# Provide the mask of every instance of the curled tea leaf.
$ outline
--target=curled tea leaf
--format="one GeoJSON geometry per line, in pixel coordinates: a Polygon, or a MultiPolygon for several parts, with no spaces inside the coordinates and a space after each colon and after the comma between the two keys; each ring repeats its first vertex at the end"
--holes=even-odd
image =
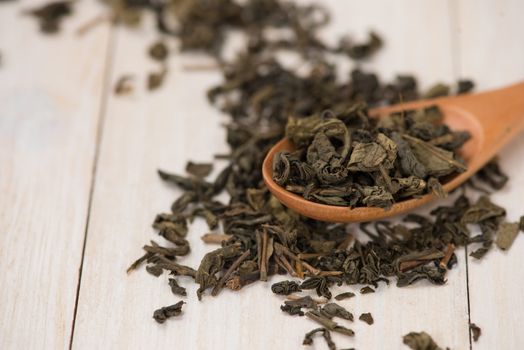
{"type": "Polygon", "coordinates": [[[154,311],[153,318],[159,323],[164,323],[167,319],[172,317],[179,316],[182,312],[182,307],[185,302],[183,301],[179,301],[178,303],[165,307],[163,307],[154,311]]]}
{"type": "Polygon", "coordinates": [[[305,334],[304,340],[303,341],[303,345],[312,345],[313,343],[313,338],[315,334],[320,333],[321,333],[326,342],[327,346],[328,346],[329,350],[336,350],[336,346],[334,342],[332,341],[330,333],[328,329],[324,328],[317,328],[305,334]]]}
{"type": "Polygon", "coordinates": [[[31,15],[38,19],[41,32],[48,34],[52,34],[56,33],[60,30],[60,26],[63,19],[68,16],[72,14],[73,10],[73,1],[55,1],[57,2],[52,2],[37,8],[25,12],[31,15]]]}
{"type": "Polygon", "coordinates": [[[283,281],[275,283],[271,286],[271,288],[272,292],[276,294],[283,295],[288,295],[292,293],[299,292],[301,291],[300,285],[294,281],[283,281]]]}
{"type": "Polygon", "coordinates": [[[186,165],[186,172],[198,178],[202,178],[206,177],[212,172],[213,168],[213,164],[209,163],[195,163],[191,161],[189,161],[186,165]]]}
{"type": "Polygon", "coordinates": [[[481,328],[479,327],[474,323],[470,323],[470,328],[472,335],[474,341],[477,342],[482,332],[481,333],[481,328]]]}
{"type": "Polygon", "coordinates": [[[405,344],[413,350],[444,350],[439,347],[429,334],[425,332],[411,332],[404,336],[403,337],[403,343],[405,344]]]}
{"type": "Polygon", "coordinates": [[[355,294],[351,292],[345,292],[335,296],[336,301],[337,300],[340,301],[342,300],[351,298],[355,296],[355,294]]]}
{"type": "Polygon", "coordinates": [[[513,243],[518,233],[519,229],[519,223],[502,223],[499,228],[497,233],[497,237],[495,242],[498,247],[503,250],[509,249],[513,243]]]}
{"type": "Polygon", "coordinates": [[[359,318],[359,320],[360,320],[368,324],[368,325],[372,325],[374,322],[373,318],[371,314],[372,313],[362,313],[359,318]]]}
{"type": "Polygon", "coordinates": [[[353,321],[353,314],[341,306],[335,303],[328,303],[322,307],[320,311],[321,311],[322,315],[323,315],[329,318],[338,317],[348,320],[353,321]]]}
{"type": "Polygon", "coordinates": [[[215,287],[218,282],[218,278],[216,276],[223,268],[226,259],[230,259],[240,255],[240,251],[239,247],[235,245],[231,245],[213,251],[206,254],[202,260],[195,276],[195,282],[201,285],[197,291],[197,295],[200,301],[205,290],[212,287],[215,287]]]}
{"type": "Polygon", "coordinates": [[[177,282],[174,278],[170,278],[169,281],[169,285],[173,294],[177,295],[186,296],[187,294],[186,289],[183,287],[179,286],[177,282]]]}
{"type": "Polygon", "coordinates": [[[149,49],[149,54],[152,59],[159,61],[164,61],[168,56],[169,51],[166,45],[163,41],[158,41],[153,44],[149,49]]]}

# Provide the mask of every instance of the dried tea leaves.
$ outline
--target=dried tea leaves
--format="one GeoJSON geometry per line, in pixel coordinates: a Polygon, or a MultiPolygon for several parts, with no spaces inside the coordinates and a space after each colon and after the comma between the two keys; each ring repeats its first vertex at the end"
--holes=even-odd
{"type": "Polygon", "coordinates": [[[187,295],[186,289],[183,287],[179,286],[177,281],[173,278],[170,278],[169,281],[169,285],[171,288],[172,293],[176,295],[185,296],[187,295]]]}
{"type": "MultiPolygon", "coordinates": [[[[404,75],[384,83],[372,72],[355,69],[346,77],[337,77],[337,67],[328,56],[363,60],[376,54],[383,42],[374,32],[363,44],[344,38],[335,48],[321,41],[317,33],[328,21],[328,12],[320,6],[268,0],[238,2],[231,0],[169,0],[161,5],[148,1],[137,6],[133,1],[107,0],[118,23],[136,27],[144,11],[153,11],[162,40],[149,47],[148,53],[162,68],[147,79],[150,90],[160,87],[167,73],[167,60],[173,37],[182,51],[204,51],[216,59],[212,66],[223,74],[223,81],[208,91],[208,101],[228,116],[226,131],[230,152],[221,158],[227,163],[214,179],[209,179],[211,164],[187,163],[187,176],[158,171],[162,179],[178,187],[182,193],[173,201],[170,213],[159,214],[152,225],[167,242],[165,248],[153,242],[144,247],[145,253],[130,267],[129,272],[146,263],[147,272],[160,276],[166,270],[170,275],[169,286],[176,295],[184,295],[187,291],[177,283],[179,276],[188,276],[200,285],[197,294],[200,299],[208,288],[215,297],[223,287],[236,291],[254,282],[269,280],[271,275],[286,274],[303,281],[286,281],[273,284],[272,291],[289,297],[280,308],[291,315],[305,315],[323,326],[305,335],[304,343],[311,344],[314,334],[322,334],[330,348],[336,348],[330,337],[332,331],[352,336],[354,332],[333,321],[334,316],[353,320],[353,315],[337,304],[329,303],[320,307],[321,302],[308,296],[296,298],[289,293],[310,291],[329,300],[332,285],[369,285],[361,290],[362,294],[374,292],[379,283],[396,279],[398,286],[405,286],[425,279],[435,284],[444,284],[446,271],[456,263],[454,248],[472,244],[482,245],[474,254],[480,257],[497,241],[506,214],[503,209],[483,199],[473,205],[466,196],[461,196],[451,205],[435,208],[429,216],[407,215],[402,223],[377,222],[360,225],[361,230],[370,240],[348,240],[347,225],[318,222],[301,217],[283,206],[268,192],[263,183],[261,165],[269,149],[286,135],[297,146],[297,151],[276,155],[274,166],[275,181],[288,190],[315,202],[348,207],[369,206],[387,208],[397,202],[428,193],[445,196],[441,182],[465,170],[465,162],[456,154],[469,137],[469,133],[451,130],[442,123],[442,113],[435,107],[393,113],[378,119],[370,118],[367,108],[418,99],[422,95],[413,76],[404,75]],[[188,224],[196,219],[204,219],[211,232],[202,238],[221,247],[204,256],[198,269],[180,264],[179,260],[189,253],[188,224]],[[221,49],[230,30],[240,29],[246,34],[247,44],[234,59],[225,59],[221,49]],[[303,71],[299,72],[280,63],[277,57],[280,50],[291,51],[304,59],[303,71]],[[288,37],[270,38],[264,33],[273,28],[289,32],[288,37]],[[474,237],[469,233],[471,224],[480,228],[481,234],[474,237]],[[218,196],[225,193],[230,197],[225,203],[218,196]]],[[[502,188],[507,179],[494,162],[479,171],[477,182],[490,189],[502,188]]],[[[405,337],[407,343],[439,349],[427,334],[412,334],[405,337]]],[[[451,92],[448,86],[439,85],[427,92],[424,96],[441,96],[451,92]]],[[[160,309],[157,314],[160,320],[178,312],[176,306],[173,311],[160,309]]],[[[462,94],[472,88],[472,83],[461,82],[455,90],[462,94]]],[[[352,297],[352,292],[336,295],[336,300],[352,297]]]]}
{"type": "Polygon", "coordinates": [[[470,330],[474,341],[477,342],[482,332],[481,333],[481,328],[479,327],[474,323],[470,323],[470,330]]]}
{"type": "Polygon", "coordinates": [[[162,41],[158,41],[153,44],[149,49],[149,56],[153,59],[160,62],[165,61],[168,56],[169,52],[169,50],[167,47],[166,43],[162,41]]]}
{"type": "Polygon", "coordinates": [[[445,125],[437,124],[443,117],[438,107],[428,107],[420,110],[406,111],[386,116],[379,120],[369,117],[365,104],[356,104],[348,110],[338,112],[327,110],[305,118],[290,118],[286,127],[286,135],[297,148],[293,153],[283,152],[275,156],[273,164],[273,177],[276,182],[290,191],[301,195],[308,200],[331,205],[352,207],[365,206],[389,208],[396,202],[432,192],[444,196],[439,178],[466,171],[466,166],[456,155],[457,150],[470,138],[468,132],[453,132],[445,125]]]}
{"type": "Polygon", "coordinates": [[[179,301],[179,302],[170,306],[160,308],[160,309],[154,311],[154,313],[153,318],[159,323],[164,323],[167,319],[172,317],[179,316],[182,312],[182,307],[185,302],[183,301],[179,301]]]}
{"type": "Polygon", "coordinates": [[[168,70],[166,66],[162,66],[159,71],[150,72],[147,78],[147,87],[149,91],[155,90],[162,86],[167,75],[168,70]]]}
{"type": "Polygon", "coordinates": [[[286,300],[282,306],[281,305],[281,310],[291,315],[296,315],[303,316],[304,314],[302,308],[317,310],[317,302],[309,296],[305,296],[294,300],[286,300]]]}
{"type": "Polygon", "coordinates": [[[213,164],[209,163],[195,163],[191,161],[189,161],[186,165],[186,172],[198,178],[204,178],[208,176],[212,172],[213,168],[213,164]]]}
{"type": "Polygon", "coordinates": [[[276,294],[284,295],[288,295],[292,293],[299,292],[301,291],[300,285],[297,282],[293,281],[281,281],[283,282],[278,282],[273,284],[271,287],[272,292],[276,294]]]}
{"type": "Polygon", "coordinates": [[[114,94],[118,96],[127,95],[132,93],[134,89],[133,83],[134,77],[130,75],[122,75],[117,81],[114,88],[114,94]]]}
{"type": "Polygon", "coordinates": [[[324,316],[330,319],[337,317],[345,319],[351,321],[353,321],[353,314],[341,306],[335,303],[328,303],[320,309],[320,313],[324,316]]]}
{"type": "Polygon", "coordinates": [[[322,335],[325,340],[327,345],[330,350],[336,350],[336,346],[334,342],[332,341],[331,336],[331,335],[328,329],[324,328],[317,328],[305,334],[304,340],[303,341],[303,345],[312,345],[313,343],[313,338],[318,332],[322,335]]]}
{"type": "Polygon", "coordinates": [[[40,29],[41,32],[47,34],[54,34],[59,32],[61,23],[63,19],[73,13],[73,1],[59,1],[55,2],[52,2],[34,9],[29,10],[24,13],[31,15],[38,20],[40,29]]]}
{"type": "Polygon", "coordinates": [[[409,347],[414,350],[444,350],[438,346],[435,342],[430,335],[425,332],[411,332],[403,337],[403,343],[409,347]]]}
{"type": "Polygon", "coordinates": [[[342,300],[351,298],[355,296],[355,294],[351,292],[345,292],[335,296],[336,301],[337,300],[340,301],[342,300]]]}
{"type": "Polygon", "coordinates": [[[374,322],[373,318],[371,314],[372,313],[362,313],[359,318],[359,320],[360,320],[368,324],[368,325],[372,325],[374,322]]]}
{"type": "Polygon", "coordinates": [[[201,299],[204,291],[209,288],[217,286],[218,281],[217,274],[222,271],[227,259],[231,259],[241,254],[238,245],[231,245],[213,251],[206,254],[202,260],[195,276],[195,282],[201,285],[197,291],[198,298],[201,299]]]}
{"type": "Polygon", "coordinates": [[[310,311],[305,314],[308,318],[314,321],[331,331],[335,331],[335,332],[343,334],[347,336],[354,336],[354,332],[352,330],[340,325],[329,318],[324,316],[320,311],[310,311]]]}
{"type": "Polygon", "coordinates": [[[497,237],[495,242],[498,247],[503,250],[509,249],[513,243],[519,231],[519,223],[507,223],[505,222],[500,225],[497,233],[497,237]]]}
{"type": "Polygon", "coordinates": [[[375,291],[374,289],[368,286],[364,286],[366,287],[361,288],[360,292],[361,294],[365,294],[374,293],[375,291]]]}

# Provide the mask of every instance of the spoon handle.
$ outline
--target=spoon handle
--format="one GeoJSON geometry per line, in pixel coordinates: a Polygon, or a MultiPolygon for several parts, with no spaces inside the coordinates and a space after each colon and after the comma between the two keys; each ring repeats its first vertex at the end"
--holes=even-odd
{"type": "Polygon", "coordinates": [[[476,94],[460,96],[444,99],[440,105],[445,108],[452,109],[460,113],[467,113],[478,122],[478,136],[481,141],[480,151],[487,161],[493,157],[498,151],[524,129],[524,82],[522,82],[511,86],[496,90],[476,94]]]}

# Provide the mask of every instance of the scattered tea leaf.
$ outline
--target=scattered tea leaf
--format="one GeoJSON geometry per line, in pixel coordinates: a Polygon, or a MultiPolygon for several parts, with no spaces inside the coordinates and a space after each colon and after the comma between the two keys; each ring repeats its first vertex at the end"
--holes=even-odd
{"type": "Polygon", "coordinates": [[[375,291],[374,289],[368,286],[364,286],[366,287],[361,288],[360,292],[361,294],[365,294],[374,293],[375,291]]]}
{"type": "Polygon", "coordinates": [[[158,89],[163,83],[168,71],[166,67],[162,67],[160,71],[154,72],[149,73],[147,81],[147,87],[150,91],[158,89]]]}
{"type": "Polygon", "coordinates": [[[331,319],[335,317],[339,317],[350,321],[353,321],[353,314],[341,306],[335,303],[327,303],[322,307],[320,311],[322,315],[326,317],[331,319]]]}
{"type": "Polygon", "coordinates": [[[297,282],[293,281],[282,281],[280,282],[274,283],[271,287],[272,292],[276,294],[283,295],[288,295],[296,292],[300,292],[301,290],[300,286],[297,282]]]}
{"type": "Polygon", "coordinates": [[[435,342],[430,335],[425,332],[411,332],[403,337],[403,342],[409,347],[414,350],[444,350],[438,346],[435,342]]]}
{"type": "Polygon", "coordinates": [[[154,311],[154,313],[153,318],[159,323],[163,323],[169,318],[177,316],[181,314],[182,312],[182,307],[185,302],[183,301],[179,301],[179,302],[170,306],[160,308],[160,309],[154,311]]]}
{"type": "Polygon", "coordinates": [[[337,300],[340,301],[342,300],[351,298],[355,296],[355,294],[351,292],[345,292],[335,296],[336,301],[337,300]]]}
{"type": "Polygon", "coordinates": [[[330,333],[328,329],[324,328],[317,328],[305,334],[304,340],[303,341],[303,345],[312,345],[313,343],[313,338],[315,334],[320,333],[322,333],[321,334],[325,340],[327,345],[330,350],[336,350],[336,346],[334,342],[332,341],[330,333]]]}
{"type": "Polygon", "coordinates": [[[26,11],[26,13],[36,18],[39,22],[39,26],[42,33],[49,34],[54,34],[59,32],[61,23],[63,19],[73,13],[73,1],[55,1],[57,2],[52,2],[33,9],[26,11]]]}
{"type": "Polygon", "coordinates": [[[479,327],[474,323],[470,323],[470,328],[472,335],[474,341],[477,342],[481,334],[481,328],[479,327]]]}
{"type": "Polygon", "coordinates": [[[459,80],[457,84],[457,94],[463,94],[468,93],[472,90],[474,89],[475,85],[473,82],[473,81],[465,79],[466,80],[459,80]]]}
{"type": "Polygon", "coordinates": [[[164,41],[158,41],[153,44],[149,49],[149,54],[152,59],[159,61],[164,61],[168,57],[169,51],[164,41]]]}
{"type": "Polygon", "coordinates": [[[495,242],[498,247],[503,250],[509,249],[513,243],[518,233],[519,229],[519,223],[502,223],[499,228],[497,233],[497,237],[495,242]]]}
{"type": "Polygon", "coordinates": [[[360,320],[368,324],[368,325],[372,325],[374,322],[373,318],[371,314],[372,313],[362,313],[359,318],[359,320],[360,320]]]}
{"type": "Polygon", "coordinates": [[[183,287],[179,286],[175,278],[169,278],[169,285],[173,294],[182,296],[186,296],[187,294],[186,289],[183,287]]]}
{"type": "Polygon", "coordinates": [[[196,177],[201,178],[207,177],[212,171],[213,169],[213,164],[209,163],[196,163],[189,161],[186,165],[186,172],[196,177]]]}
{"type": "Polygon", "coordinates": [[[133,92],[134,88],[132,81],[133,81],[134,77],[130,75],[123,75],[118,79],[116,84],[114,90],[115,95],[121,96],[123,95],[127,95],[133,92]]]}

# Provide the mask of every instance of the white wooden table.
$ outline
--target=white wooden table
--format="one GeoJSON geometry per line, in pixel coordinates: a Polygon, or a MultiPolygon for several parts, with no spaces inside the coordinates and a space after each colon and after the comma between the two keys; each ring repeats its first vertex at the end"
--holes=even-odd
{"type": "MultiPolygon", "coordinates": [[[[158,326],[152,319],[152,310],[178,301],[166,286],[166,276],[156,279],[141,271],[126,276],[127,265],[142,253],[140,247],[156,235],[150,227],[154,214],[167,210],[177,191],[161,182],[154,171],[158,168],[181,172],[187,159],[211,161],[213,154],[227,151],[219,113],[206,102],[205,90],[220,79],[219,72],[187,72],[182,66],[206,58],[172,54],[168,80],[161,90],[148,94],[143,87],[147,71],[156,67],[145,54],[145,48],[157,37],[147,21],[142,28],[132,31],[103,24],[81,37],[74,35],[77,28],[104,10],[96,1],[81,1],[75,16],[65,21],[62,34],[56,37],[41,37],[33,20],[19,16],[21,8],[36,4],[38,0],[0,5],[0,52],[4,53],[0,74],[0,349],[256,349],[300,349],[303,333],[317,326],[307,319],[292,319],[278,310],[282,300],[270,294],[270,284],[256,284],[237,293],[225,291],[218,298],[206,297],[200,304],[195,297],[195,286],[190,283],[183,317],[158,326]],[[136,74],[134,94],[116,98],[111,91],[117,79],[124,73],[136,74]]],[[[387,47],[366,66],[390,80],[398,73],[416,73],[423,88],[437,81],[451,83],[464,76],[475,80],[479,91],[524,80],[524,2],[519,0],[408,0],[382,1],[324,0],[335,16],[326,36],[349,32],[363,38],[368,29],[375,29],[386,38],[387,47]]],[[[403,289],[381,286],[376,294],[359,296],[341,303],[356,314],[371,312],[376,322],[371,327],[357,320],[351,327],[357,332],[353,340],[335,335],[339,347],[363,349],[403,349],[401,336],[411,331],[427,330],[441,346],[457,349],[524,349],[524,236],[520,236],[507,253],[494,250],[482,262],[473,261],[463,250],[458,252],[459,266],[449,273],[447,285],[439,288],[422,284],[403,289]],[[477,343],[471,341],[467,324],[470,320],[482,328],[482,335],[477,343]]],[[[503,169],[512,177],[507,187],[492,198],[507,208],[509,220],[517,220],[524,212],[524,134],[500,154],[503,169]]],[[[190,240],[193,252],[184,262],[195,267],[204,253],[210,249],[198,238],[206,231],[205,224],[197,221],[191,228],[190,240]]],[[[312,349],[325,349],[325,344],[319,338],[312,349]]]]}

